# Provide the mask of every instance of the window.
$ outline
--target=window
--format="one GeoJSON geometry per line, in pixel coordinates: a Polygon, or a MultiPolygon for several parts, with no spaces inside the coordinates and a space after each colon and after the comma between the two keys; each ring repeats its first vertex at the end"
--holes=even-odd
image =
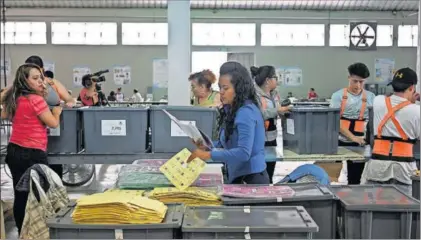
{"type": "Polygon", "coordinates": [[[125,45],[168,45],[168,23],[122,23],[122,44],[125,45]]]}
{"type": "Polygon", "coordinates": [[[264,46],[325,46],[325,26],[322,24],[261,24],[261,45],[264,46]]]}
{"type": "Polygon", "coordinates": [[[6,22],[5,26],[1,25],[1,43],[4,44],[47,44],[46,35],[46,22],[6,22]]]}
{"type": "MultiPolygon", "coordinates": [[[[338,24],[334,24],[330,25],[330,46],[344,46],[348,47],[349,43],[350,25],[338,24]]],[[[377,28],[377,46],[380,47],[386,47],[393,46],[393,25],[378,25],[377,28]]]]}
{"type": "Polygon", "coordinates": [[[198,46],[256,46],[256,24],[244,24],[240,23],[236,24],[215,23],[193,23],[192,28],[192,44],[198,46]]]}
{"type": "Polygon", "coordinates": [[[344,25],[332,24],[334,25],[330,25],[330,35],[329,39],[330,43],[330,46],[349,46],[349,36],[350,32],[349,25],[344,25]]]}
{"type": "Polygon", "coordinates": [[[398,46],[401,47],[417,47],[418,45],[418,25],[400,25],[398,29],[398,46]]]}
{"type": "Polygon", "coordinates": [[[86,22],[52,22],[52,44],[56,44],[61,45],[61,44],[74,45],[117,45],[117,23],[104,23],[94,22],[90,23],[86,22]]]}

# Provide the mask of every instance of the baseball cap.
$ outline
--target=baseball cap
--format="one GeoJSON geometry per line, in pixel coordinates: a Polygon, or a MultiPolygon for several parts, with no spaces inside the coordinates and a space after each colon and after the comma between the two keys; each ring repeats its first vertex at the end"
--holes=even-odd
{"type": "Polygon", "coordinates": [[[416,85],[418,81],[417,75],[415,71],[409,68],[402,68],[395,72],[393,79],[388,85],[397,86],[408,87],[414,85],[416,85]]]}

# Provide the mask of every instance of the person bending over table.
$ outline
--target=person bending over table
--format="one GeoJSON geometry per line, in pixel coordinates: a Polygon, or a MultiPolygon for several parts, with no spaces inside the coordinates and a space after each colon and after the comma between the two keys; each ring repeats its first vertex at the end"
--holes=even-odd
{"type": "Polygon", "coordinates": [[[263,116],[258,106],[257,97],[253,82],[246,68],[237,62],[227,62],[221,66],[219,83],[221,99],[223,106],[220,110],[220,114],[218,118],[219,140],[214,143],[215,148],[208,151],[200,142],[196,144],[198,149],[194,150],[188,160],[188,162],[197,157],[203,160],[207,160],[211,159],[215,161],[222,162],[226,165],[228,177],[228,182],[232,184],[269,184],[269,177],[266,168],[264,145],[265,145],[265,132],[263,116]]]}

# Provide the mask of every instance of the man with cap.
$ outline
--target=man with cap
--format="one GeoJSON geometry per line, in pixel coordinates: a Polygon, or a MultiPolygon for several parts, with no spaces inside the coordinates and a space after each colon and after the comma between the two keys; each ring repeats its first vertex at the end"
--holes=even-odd
{"type": "Polygon", "coordinates": [[[420,106],[414,103],[419,99],[419,95],[416,91],[416,85],[418,81],[416,73],[411,68],[403,68],[396,72],[391,83],[394,93],[390,96],[378,96],[374,99],[373,108],[373,123],[375,136],[371,159],[365,165],[361,181],[362,184],[380,183],[385,184],[396,184],[406,192],[410,194],[412,190],[411,187],[412,183],[411,176],[417,169],[416,163],[413,154],[414,145],[420,136],[420,106]]]}
{"type": "MultiPolygon", "coordinates": [[[[361,63],[354,63],[348,67],[348,79],[349,83],[348,87],[339,90],[332,95],[330,107],[340,108],[340,123],[339,146],[361,146],[365,145],[365,136],[368,119],[368,107],[372,106],[375,95],[371,92],[364,90],[364,85],[366,80],[370,75],[369,70],[365,64],[361,63]]],[[[345,176],[347,174],[348,184],[359,184],[364,167],[364,163],[355,162],[351,161],[343,162],[343,172],[345,176]]]]}

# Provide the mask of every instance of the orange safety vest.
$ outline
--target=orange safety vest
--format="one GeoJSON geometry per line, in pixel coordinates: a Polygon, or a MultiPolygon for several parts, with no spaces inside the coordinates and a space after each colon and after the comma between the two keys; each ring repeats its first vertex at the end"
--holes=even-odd
{"type": "Polygon", "coordinates": [[[342,101],[341,104],[340,119],[340,123],[341,127],[344,127],[350,130],[350,132],[354,134],[356,136],[364,136],[365,121],[364,116],[367,104],[367,95],[365,90],[363,90],[362,95],[362,105],[360,111],[360,113],[358,119],[351,119],[343,117],[343,113],[344,113],[348,97],[348,92],[347,88],[344,88],[343,93],[342,101]]]}
{"type": "MultiPolygon", "coordinates": [[[[261,102],[262,110],[266,110],[267,108],[267,103],[265,97],[261,97],[261,102]]],[[[269,120],[265,120],[264,124],[265,126],[265,130],[267,130],[268,129],[270,124],[269,120]]]]}
{"type": "MultiPolygon", "coordinates": [[[[275,118],[270,118],[272,119],[265,120],[264,124],[265,126],[266,137],[266,141],[270,142],[276,140],[277,132],[276,122],[275,118]]],[[[266,99],[265,97],[261,97],[261,104],[262,110],[266,110],[267,108],[267,104],[266,99]]]]}
{"type": "Polygon", "coordinates": [[[401,109],[411,104],[411,101],[406,101],[399,104],[394,107],[392,107],[390,96],[385,99],[388,112],[382,120],[379,125],[377,131],[377,135],[375,136],[374,145],[372,153],[372,158],[380,160],[390,160],[404,162],[411,162],[415,161],[413,154],[413,148],[416,141],[415,139],[409,139],[407,135],[403,130],[400,124],[395,117],[395,113],[401,109]],[[401,137],[387,137],[381,135],[382,130],[385,125],[391,119],[398,132],[401,137]]]}

